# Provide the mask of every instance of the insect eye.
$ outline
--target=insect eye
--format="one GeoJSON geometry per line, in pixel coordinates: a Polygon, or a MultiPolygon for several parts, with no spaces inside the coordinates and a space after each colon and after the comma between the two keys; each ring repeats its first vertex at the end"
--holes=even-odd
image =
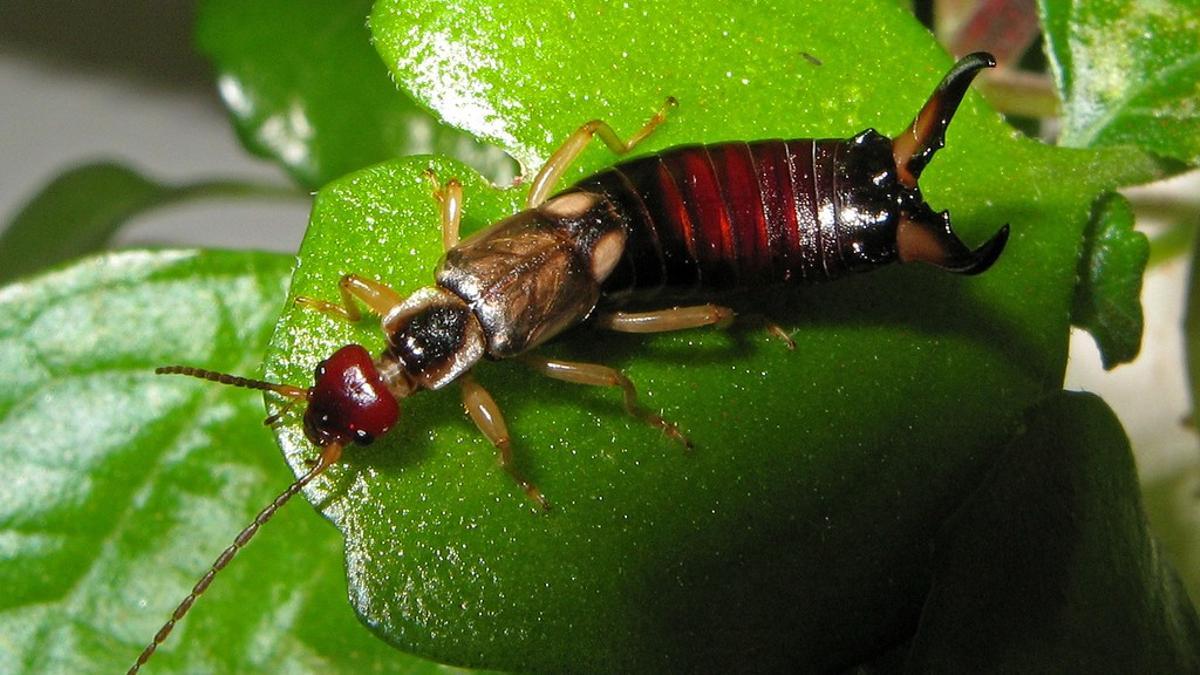
{"type": "Polygon", "coordinates": [[[363,429],[354,430],[355,437],[354,442],[361,446],[367,446],[374,442],[374,436],[363,429]]]}

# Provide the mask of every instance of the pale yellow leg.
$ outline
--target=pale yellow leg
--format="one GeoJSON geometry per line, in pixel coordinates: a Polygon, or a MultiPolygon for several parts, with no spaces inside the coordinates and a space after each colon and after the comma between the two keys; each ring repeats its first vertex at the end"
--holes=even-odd
{"type": "Polygon", "coordinates": [[[342,300],[342,305],[305,296],[298,296],[295,300],[296,304],[348,322],[358,322],[362,316],[355,299],[366,305],[371,312],[383,316],[394,306],[402,301],[402,297],[395,291],[382,283],[352,274],[347,274],[340,278],[339,289],[342,300]]]}
{"type": "Polygon", "coordinates": [[[550,504],[538,488],[520,473],[515,466],[511,446],[511,439],[499,407],[487,391],[468,373],[460,378],[462,389],[464,408],[482,433],[498,449],[498,458],[501,465],[533,501],[543,510],[549,510],[550,504]]]}
{"type": "Polygon", "coordinates": [[[659,415],[643,408],[638,401],[635,387],[628,377],[616,370],[602,365],[558,360],[529,355],[521,358],[539,373],[551,378],[573,383],[594,386],[616,387],[622,390],[624,407],[628,413],[661,430],[669,437],[682,444],[690,450],[693,446],[691,441],[681,432],[676,424],[667,421],[659,415]]]}
{"type": "Polygon", "coordinates": [[[763,317],[762,321],[765,328],[771,335],[783,341],[788,350],[795,350],[796,344],[792,337],[778,324],[763,317]]]}
{"type": "Polygon", "coordinates": [[[424,174],[431,182],[434,188],[433,195],[441,207],[441,224],[444,250],[449,250],[458,244],[462,212],[463,194],[461,182],[453,177],[444,184],[440,183],[433,169],[427,169],[424,174]]]}
{"type": "Polygon", "coordinates": [[[583,150],[594,136],[599,136],[612,151],[618,155],[622,155],[630,151],[639,143],[647,137],[666,119],[667,111],[678,103],[674,97],[668,97],[663,106],[645,125],[627,140],[622,140],[606,122],[599,120],[592,120],[579,127],[551,156],[539,171],[532,183],[527,200],[527,208],[535,208],[545,201],[562,175],[583,150]]]}
{"type": "Polygon", "coordinates": [[[731,308],[712,304],[680,307],[644,312],[615,312],[598,315],[595,320],[595,326],[615,331],[634,333],[652,333],[673,331],[708,326],[726,327],[733,321],[735,314],[731,308]]]}
{"type": "MultiPolygon", "coordinates": [[[[615,312],[598,315],[594,320],[597,327],[621,332],[638,333],[651,333],[675,331],[711,325],[722,328],[729,326],[735,318],[735,312],[727,307],[711,304],[700,305],[643,312],[615,312]]],[[[758,315],[753,315],[750,319],[758,322],[773,336],[783,341],[789,350],[795,350],[795,342],[785,330],[776,323],[758,315]]]]}

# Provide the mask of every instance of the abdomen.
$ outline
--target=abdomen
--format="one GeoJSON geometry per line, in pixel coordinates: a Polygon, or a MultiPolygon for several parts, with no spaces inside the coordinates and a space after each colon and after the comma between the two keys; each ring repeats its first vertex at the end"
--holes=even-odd
{"type": "Polygon", "coordinates": [[[861,197],[880,193],[878,180],[895,180],[886,169],[891,160],[891,143],[872,131],[851,139],[736,142],[705,146],[686,146],[622,163],[581,181],[573,189],[604,194],[622,216],[629,234],[623,257],[601,288],[609,299],[698,295],[772,283],[824,281],[894,260],[895,218],[892,205],[861,197]]]}

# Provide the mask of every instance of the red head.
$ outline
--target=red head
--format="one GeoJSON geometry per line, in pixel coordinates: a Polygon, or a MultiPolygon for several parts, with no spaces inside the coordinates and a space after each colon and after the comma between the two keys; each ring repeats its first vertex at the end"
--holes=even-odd
{"type": "MultiPolygon", "coordinates": [[[[134,675],[144,665],[215,577],[279,509],[313,480],[340,459],[343,448],[350,443],[365,445],[391,429],[399,419],[400,408],[396,398],[386,385],[369,353],[361,346],[352,344],[341,348],[316,367],[314,386],[306,389],[186,366],[168,366],[155,369],[159,374],[182,374],[233,386],[274,392],[294,402],[307,401],[303,427],[309,440],[320,447],[320,453],[307,472],[298,478],[264,508],[217,559],[137,658],[128,673],[134,675]]],[[[268,417],[268,424],[280,420],[282,412],[268,417]]]]}
{"type": "Polygon", "coordinates": [[[346,445],[352,442],[362,445],[370,444],[374,439],[388,432],[400,417],[400,404],[389,390],[366,349],[360,345],[352,344],[339,349],[315,368],[315,384],[307,392],[307,408],[304,414],[304,428],[307,438],[316,445],[324,447],[334,443],[346,445]]]}

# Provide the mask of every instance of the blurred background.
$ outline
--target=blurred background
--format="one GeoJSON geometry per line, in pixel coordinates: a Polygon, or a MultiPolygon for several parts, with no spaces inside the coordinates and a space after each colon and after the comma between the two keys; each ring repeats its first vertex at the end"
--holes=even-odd
{"type": "MultiPolygon", "coordinates": [[[[57,175],[81,163],[117,159],[150,177],[172,184],[214,179],[242,179],[291,187],[287,177],[271,163],[252,157],[240,146],[218,96],[210,67],[192,46],[194,0],[122,0],[114,3],[83,0],[6,0],[0,4],[0,166],[0,212],[6,225],[21,206],[57,175]]],[[[307,221],[308,199],[217,199],[167,206],[135,219],[117,235],[116,246],[180,245],[296,251],[307,221]]]]}
{"type": "MultiPolygon", "coordinates": [[[[194,50],[192,32],[195,1],[187,0],[123,0],[117,3],[82,0],[5,0],[0,6],[0,214],[6,224],[30,198],[61,172],[85,162],[114,159],[165,183],[239,179],[286,188],[292,184],[276,165],[251,156],[240,146],[216,91],[210,66],[194,50]]],[[[1142,293],[1146,322],[1142,353],[1136,362],[1105,372],[1090,336],[1078,331],[1073,340],[1066,387],[1098,392],[1120,416],[1136,453],[1150,518],[1181,571],[1200,568],[1200,450],[1192,423],[1183,329],[1193,236],[1200,211],[1200,174],[1192,173],[1167,182],[1126,191],[1137,211],[1139,227],[1152,237],[1152,263],[1142,293]]],[[[139,215],[117,235],[115,246],[196,246],[296,251],[307,220],[309,199],[302,195],[189,201],[139,215]]],[[[916,3],[915,13],[930,25],[931,3],[916,3]]],[[[1046,126],[1025,131],[1052,133],[1046,126]]],[[[1030,51],[1038,50],[1035,36],[1030,51]]]]}

